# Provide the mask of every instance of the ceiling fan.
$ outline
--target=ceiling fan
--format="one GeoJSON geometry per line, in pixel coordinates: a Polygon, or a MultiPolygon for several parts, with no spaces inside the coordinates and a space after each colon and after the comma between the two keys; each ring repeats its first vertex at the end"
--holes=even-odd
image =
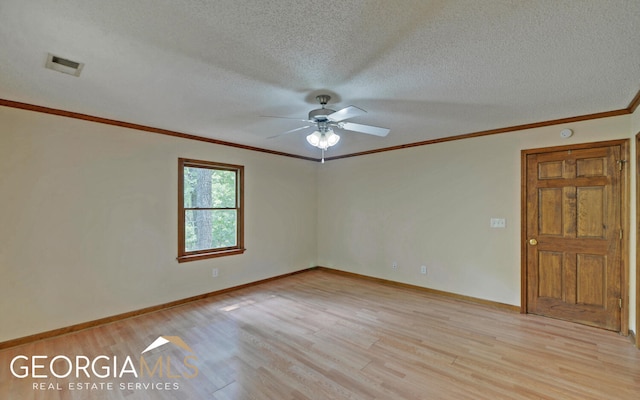
{"type": "MultiPolygon", "coordinates": [[[[314,131],[306,137],[308,143],[322,150],[322,162],[324,162],[324,152],[330,147],[338,143],[340,136],[334,132],[334,129],[347,130],[382,137],[387,136],[391,129],[386,128],[349,122],[345,122],[345,120],[366,114],[366,110],[353,106],[349,106],[337,111],[325,107],[331,98],[329,95],[319,95],[315,98],[320,104],[322,108],[311,110],[308,115],[308,119],[299,120],[310,124],[270,137],[273,138],[295,132],[314,129],[314,131]]],[[[292,119],[286,117],[274,117],[277,118],[283,118],[292,119]]]]}

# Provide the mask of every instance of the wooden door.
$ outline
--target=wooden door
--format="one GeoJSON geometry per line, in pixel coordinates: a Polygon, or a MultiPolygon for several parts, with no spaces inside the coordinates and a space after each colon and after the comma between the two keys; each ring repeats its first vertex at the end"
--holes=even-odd
{"type": "Polygon", "coordinates": [[[526,155],[526,230],[525,234],[526,246],[526,312],[572,321],[616,331],[621,331],[621,309],[622,305],[621,284],[621,241],[623,233],[621,222],[621,169],[624,165],[621,159],[621,149],[619,145],[601,147],[568,149],[526,155]]]}

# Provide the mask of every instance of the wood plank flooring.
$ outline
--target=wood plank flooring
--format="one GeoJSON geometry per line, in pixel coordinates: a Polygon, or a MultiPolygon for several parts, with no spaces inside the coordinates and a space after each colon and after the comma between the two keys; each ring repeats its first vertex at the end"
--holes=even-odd
{"type": "Polygon", "coordinates": [[[406,399],[640,399],[640,352],[625,338],[611,332],[532,315],[522,315],[404,288],[400,288],[320,270],[314,270],[189,304],[9,349],[0,352],[0,399],[406,399]],[[140,354],[161,335],[171,340],[168,344],[140,354]],[[30,370],[26,378],[15,378],[8,367],[17,355],[25,355],[13,364],[17,374],[30,370]],[[59,357],[50,369],[50,361],[58,355],[67,356],[71,364],[59,357]],[[85,369],[76,367],[95,361],[96,374],[88,364],[85,369]],[[179,337],[189,348],[182,348],[172,337],[179,337]],[[133,360],[120,377],[127,356],[133,360]],[[35,354],[48,357],[35,359],[36,371],[31,371],[35,354]],[[31,378],[34,373],[48,378],[31,378]],[[142,356],[149,369],[141,365],[142,356]]]}

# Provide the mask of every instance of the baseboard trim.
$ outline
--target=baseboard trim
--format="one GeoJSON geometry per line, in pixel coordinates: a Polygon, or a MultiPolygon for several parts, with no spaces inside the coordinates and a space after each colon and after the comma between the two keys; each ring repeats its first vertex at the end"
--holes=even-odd
{"type": "Polygon", "coordinates": [[[457,300],[482,305],[507,311],[520,313],[521,309],[520,306],[513,305],[477,298],[429,288],[375,277],[321,266],[317,266],[315,269],[341,275],[370,281],[386,285],[398,287],[415,290],[425,293],[446,297],[457,300]]]}
{"type": "Polygon", "coordinates": [[[335,269],[322,266],[318,266],[310,268],[292,272],[248,283],[169,302],[111,316],[39,333],[6,341],[0,343],[0,351],[10,348],[79,331],[139,316],[146,314],[179,306],[196,301],[217,296],[238,290],[259,285],[265,283],[312,270],[318,270],[349,277],[361,279],[386,285],[409,289],[453,299],[513,312],[519,312],[521,307],[492,301],[419,286],[335,269]]]}
{"type": "Polygon", "coordinates": [[[146,314],[179,306],[196,301],[217,296],[238,290],[258,285],[308,271],[309,269],[300,270],[252,282],[194,296],[140,309],[73,325],[5,341],[0,343],[0,350],[4,350],[10,348],[75,332],[139,316],[146,314]]]}

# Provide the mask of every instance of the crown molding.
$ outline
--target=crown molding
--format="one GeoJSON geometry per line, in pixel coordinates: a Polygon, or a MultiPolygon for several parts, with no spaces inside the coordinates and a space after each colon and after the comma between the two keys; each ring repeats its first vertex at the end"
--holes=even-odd
{"type": "Polygon", "coordinates": [[[403,149],[453,141],[505,133],[556,125],[617,116],[631,114],[630,108],[616,110],[559,119],[545,121],[494,129],[465,134],[423,141],[394,146],[343,155],[324,158],[328,161],[365,155],[403,149]]]}
{"type": "Polygon", "coordinates": [[[634,113],[639,105],[640,105],[640,89],[638,92],[631,102],[627,108],[629,112],[630,113],[634,113]]]}
{"type": "MultiPolygon", "coordinates": [[[[321,162],[321,159],[293,154],[235,143],[154,127],[68,111],[3,99],[0,99],[0,106],[15,108],[66,117],[142,131],[204,142],[258,152],[316,162],[321,162]]],[[[493,129],[447,137],[416,142],[376,149],[325,158],[325,161],[335,160],[403,149],[460,140],[550,126],[631,114],[640,106],[640,92],[639,90],[627,108],[578,116],[525,124],[493,129]]]]}
{"type": "Polygon", "coordinates": [[[319,159],[251,146],[214,139],[160,128],[116,120],[69,111],[24,103],[4,99],[0,99],[0,106],[20,109],[76,119],[142,131],[204,142],[247,150],[300,159],[311,161],[320,161],[319,159]]]}

